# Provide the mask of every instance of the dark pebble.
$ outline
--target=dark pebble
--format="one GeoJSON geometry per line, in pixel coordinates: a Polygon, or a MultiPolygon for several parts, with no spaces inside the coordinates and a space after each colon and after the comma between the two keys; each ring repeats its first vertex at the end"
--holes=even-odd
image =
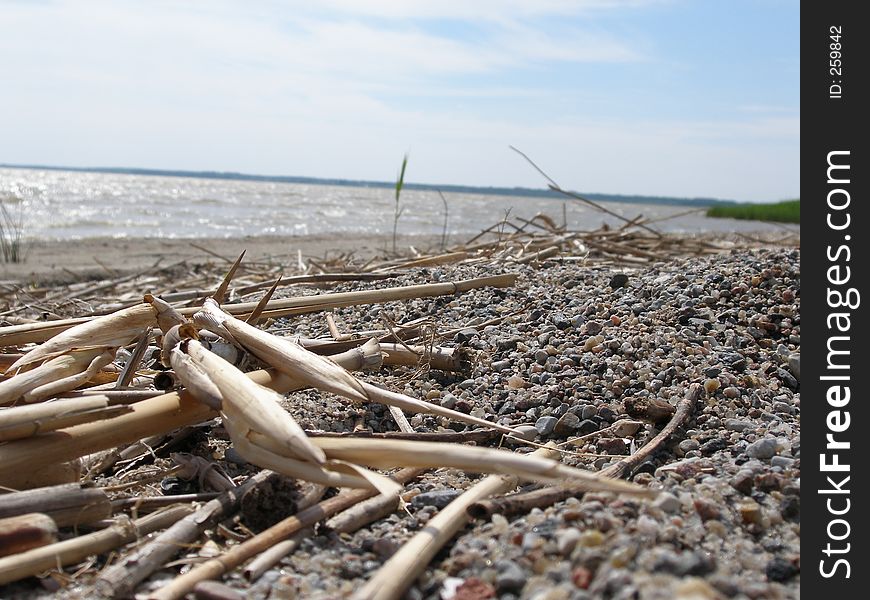
{"type": "Polygon", "coordinates": [[[461,490],[449,489],[445,489],[421,493],[413,497],[411,504],[415,507],[433,506],[439,509],[444,508],[461,494],[461,490]]]}
{"type": "Polygon", "coordinates": [[[778,368],[776,371],[776,375],[793,390],[797,389],[799,384],[796,378],[788,371],[782,368],[778,368]]]}
{"type": "Polygon", "coordinates": [[[580,418],[575,414],[571,412],[566,412],[557,422],[554,428],[554,433],[558,436],[567,436],[573,434],[578,428],[580,424],[580,418]]]}
{"type": "Polygon", "coordinates": [[[747,469],[742,469],[731,479],[730,483],[733,488],[746,495],[750,494],[754,486],[754,480],[753,473],[747,469]]]}
{"type": "Polygon", "coordinates": [[[790,496],[785,496],[780,504],[780,512],[783,518],[794,521],[799,520],[800,514],[800,496],[788,495],[790,496]]]}
{"type": "Polygon", "coordinates": [[[599,428],[597,423],[587,418],[581,421],[577,427],[577,431],[580,435],[584,435],[598,431],[599,428]]]}
{"type": "MultiPolygon", "coordinates": [[[[455,337],[455,340],[460,343],[466,343],[479,334],[478,330],[474,328],[466,328],[458,332],[455,337]]],[[[516,342],[514,342],[514,347],[516,346],[516,342]]]]}
{"type": "Polygon", "coordinates": [[[545,436],[551,434],[555,428],[558,421],[558,419],[554,417],[550,416],[545,416],[540,418],[536,421],[535,426],[541,436],[545,436]]]}
{"type": "Polygon", "coordinates": [[[717,452],[728,448],[729,444],[726,440],[719,438],[715,438],[708,441],[701,445],[699,449],[702,455],[709,456],[717,452]]]}
{"type": "Polygon", "coordinates": [[[800,570],[793,562],[780,557],[775,557],[766,565],[765,572],[769,581],[784,582],[798,574],[800,570]]]}
{"type": "Polygon", "coordinates": [[[496,587],[499,592],[503,592],[520,591],[525,584],[527,577],[526,573],[515,562],[508,560],[500,560],[495,563],[495,567],[497,571],[496,580],[496,587]]]}
{"type": "Polygon", "coordinates": [[[613,276],[609,282],[609,286],[613,289],[624,287],[628,282],[628,276],[623,273],[618,273],[613,276]]]}

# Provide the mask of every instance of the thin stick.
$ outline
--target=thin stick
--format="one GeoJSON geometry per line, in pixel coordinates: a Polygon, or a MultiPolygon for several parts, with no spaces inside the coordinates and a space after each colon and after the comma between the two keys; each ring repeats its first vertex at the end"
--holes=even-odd
{"type": "MultiPolygon", "coordinates": [[[[376,574],[356,593],[352,596],[353,600],[393,600],[399,598],[425,569],[434,556],[470,520],[465,510],[470,504],[495,494],[504,493],[516,487],[518,479],[514,476],[506,475],[491,475],[479,482],[452,502],[427,523],[425,529],[417,534],[386,562],[376,574]]],[[[537,450],[534,454],[539,457],[557,458],[559,454],[551,448],[537,450]]]]}
{"type": "MultiPolygon", "coordinates": [[[[512,146],[508,146],[513,150],[519,154],[524,158],[541,174],[547,179],[550,184],[548,187],[552,190],[567,196],[573,199],[581,201],[601,211],[625,222],[631,222],[631,220],[593,201],[573,192],[567,191],[563,189],[541,169],[524,153],[512,146]]],[[[657,231],[642,224],[635,224],[640,227],[652,233],[658,237],[662,235],[657,231]]]]}
{"type": "Polygon", "coordinates": [[[244,494],[262,483],[272,475],[271,471],[263,470],[251,477],[238,487],[227,491],[177,522],[165,531],[103,572],[95,583],[95,589],[101,595],[115,597],[130,597],[136,586],[167,562],[179,551],[199,537],[202,532],[236,510],[244,494]]]}
{"type": "MultiPolygon", "coordinates": [[[[359,502],[373,496],[376,492],[372,489],[359,489],[343,493],[323,501],[293,516],[286,518],[263,532],[232,548],[223,554],[198,565],[185,574],[178,576],[166,585],[148,596],[148,600],[175,600],[182,597],[189,592],[201,581],[217,578],[254,556],[270,548],[291,535],[359,502]]],[[[399,483],[405,483],[418,474],[419,469],[403,469],[391,477],[399,483]]]]}
{"type": "Polygon", "coordinates": [[[102,553],[133,541],[139,537],[164,528],[190,513],[192,509],[187,506],[175,506],[154,514],[132,521],[125,517],[117,520],[109,527],[100,531],[45,546],[12,556],[0,558],[0,585],[63,566],[76,563],[91,555],[102,553]]]}
{"type": "MultiPolygon", "coordinates": [[[[506,515],[526,513],[532,508],[548,506],[582,492],[574,486],[569,484],[560,486],[542,488],[506,497],[483,500],[469,507],[469,514],[476,518],[487,518],[496,513],[506,515]]],[[[662,431],[634,454],[601,471],[601,475],[611,478],[620,478],[630,471],[659,449],[668,437],[688,420],[701,393],[701,384],[692,384],[678,405],[676,413],[662,431]]]]}

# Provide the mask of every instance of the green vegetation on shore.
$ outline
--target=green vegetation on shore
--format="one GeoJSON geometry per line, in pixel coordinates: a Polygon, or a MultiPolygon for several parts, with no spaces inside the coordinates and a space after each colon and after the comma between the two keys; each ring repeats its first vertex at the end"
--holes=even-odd
{"type": "Polygon", "coordinates": [[[708,209],[706,215],[710,217],[717,217],[750,220],[769,221],[791,223],[800,223],[800,199],[794,199],[771,204],[738,204],[713,206],[708,209]]]}

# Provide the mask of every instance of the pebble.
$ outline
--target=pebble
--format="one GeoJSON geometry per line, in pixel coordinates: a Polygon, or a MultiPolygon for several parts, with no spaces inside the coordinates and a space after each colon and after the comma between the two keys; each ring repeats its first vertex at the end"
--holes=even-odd
{"type": "Polygon", "coordinates": [[[800,354],[799,352],[793,353],[788,356],[788,366],[791,372],[798,381],[800,380],[800,354]]]}
{"type": "Polygon", "coordinates": [[[754,427],[754,425],[751,421],[747,420],[740,419],[734,418],[729,418],[724,421],[724,425],[726,429],[737,432],[741,432],[745,431],[754,427]]]}
{"type": "Polygon", "coordinates": [[[789,457],[777,455],[770,458],[770,465],[773,467],[780,467],[784,469],[788,469],[794,467],[795,459],[789,457]]]}
{"type": "Polygon", "coordinates": [[[536,421],[535,426],[536,429],[541,436],[546,436],[552,434],[558,421],[557,417],[547,416],[543,416],[536,421]]]}
{"type": "Polygon", "coordinates": [[[711,378],[704,381],[704,388],[708,394],[714,394],[719,388],[721,384],[718,379],[711,378]]]}
{"type": "Polygon", "coordinates": [[[777,453],[778,445],[776,439],[768,437],[765,437],[750,444],[746,449],[746,454],[752,458],[763,459],[769,459],[777,453]]]}
{"type": "Polygon", "coordinates": [[[580,418],[575,414],[571,412],[567,412],[559,418],[552,431],[558,436],[565,437],[573,434],[578,428],[580,424],[580,418]]]}
{"type": "Polygon", "coordinates": [[[510,560],[500,560],[495,563],[495,567],[497,571],[496,580],[495,579],[496,588],[500,593],[509,592],[519,592],[525,584],[527,577],[526,573],[514,562],[510,560]]]}
{"type": "Polygon", "coordinates": [[[433,506],[436,508],[441,509],[445,507],[459,496],[463,492],[461,490],[451,489],[438,490],[420,493],[412,498],[411,505],[415,507],[421,508],[425,506],[433,506]]]}
{"type": "Polygon", "coordinates": [[[579,529],[571,527],[573,528],[562,529],[555,532],[555,537],[558,551],[561,555],[566,556],[572,552],[579,541],[581,537],[581,533],[579,529]]]}
{"type": "Polygon", "coordinates": [[[682,504],[676,496],[668,492],[660,492],[653,502],[653,505],[666,513],[671,514],[677,513],[681,511],[682,504]]]}

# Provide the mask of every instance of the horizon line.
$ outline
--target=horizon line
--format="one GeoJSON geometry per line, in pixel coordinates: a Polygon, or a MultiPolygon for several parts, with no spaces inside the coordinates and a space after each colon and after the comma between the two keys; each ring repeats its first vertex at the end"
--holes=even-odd
{"type": "MultiPolygon", "coordinates": [[[[222,179],[240,181],[252,181],[282,183],[300,183],[318,185],[332,185],[362,187],[395,188],[395,182],[287,175],[274,175],[252,174],[232,171],[171,169],[128,167],[89,166],[83,167],[31,164],[0,163],[0,168],[78,172],[130,175],[182,177],[205,179],[222,179]]],[[[568,199],[566,195],[550,188],[482,186],[457,184],[437,184],[404,182],[403,188],[421,191],[447,191],[457,193],[477,193],[487,195],[503,195],[545,197],[568,199]]],[[[627,203],[644,203],[695,206],[711,206],[721,204],[755,203],[710,197],[685,197],[606,193],[576,193],[586,199],[627,203]]]]}

